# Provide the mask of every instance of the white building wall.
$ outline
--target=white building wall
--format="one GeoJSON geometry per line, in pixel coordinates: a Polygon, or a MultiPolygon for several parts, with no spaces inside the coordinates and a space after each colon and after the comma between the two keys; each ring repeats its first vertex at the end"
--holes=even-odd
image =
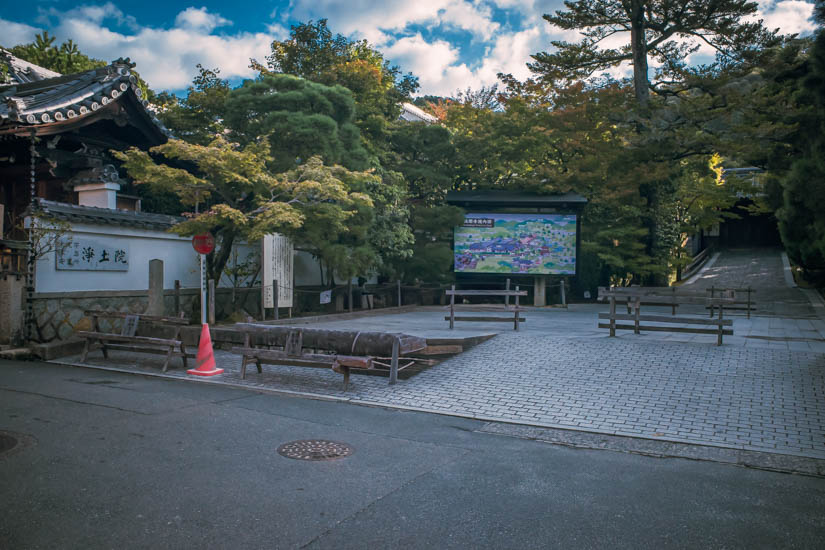
{"type": "MultiPolygon", "coordinates": [[[[57,270],[54,251],[37,261],[35,289],[37,293],[112,290],[148,290],[149,260],[158,259],[164,261],[164,289],[173,289],[175,280],[180,280],[182,287],[198,287],[200,283],[198,254],[192,248],[191,239],[160,231],[135,228],[84,224],[72,224],[73,239],[90,239],[102,244],[114,247],[127,245],[129,254],[128,271],[79,271],[57,270]]],[[[250,252],[258,250],[259,246],[239,244],[239,261],[243,260],[250,252]]],[[[220,286],[229,286],[225,277],[220,286]]]]}

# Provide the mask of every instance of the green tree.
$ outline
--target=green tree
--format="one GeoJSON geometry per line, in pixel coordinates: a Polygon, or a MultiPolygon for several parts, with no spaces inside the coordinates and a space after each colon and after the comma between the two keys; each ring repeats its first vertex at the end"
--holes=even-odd
{"type": "Polygon", "coordinates": [[[597,72],[628,62],[633,64],[633,86],[637,103],[645,106],[650,98],[649,58],[661,64],[655,73],[659,84],[664,85],[691,72],[684,59],[704,45],[712,47],[717,55],[717,63],[721,66],[751,63],[762,48],[775,43],[776,36],[763,28],[761,21],[748,23],[747,18],[755,15],[759,4],[745,0],[632,0],[617,2],[613,0],[565,0],[565,10],[543,16],[546,21],[562,29],[579,31],[584,36],[580,42],[553,41],[556,51],[536,53],[529,67],[548,83],[571,82],[588,78],[597,72]],[[614,48],[602,46],[613,35],[629,33],[625,44],[614,48]]]}
{"type": "MultiPolygon", "coordinates": [[[[800,67],[799,77],[793,80],[795,87],[794,99],[799,111],[796,138],[791,146],[799,153],[792,162],[788,171],[781,176],[781,206],[776,213],[783,242],[789,255],[808,271],[825,269],[825,172],[825,31],[820,27],[805,64],[800,67]]],[[[820,25],[825,24],[825,2],[817,2],[817,18],[820,25]]]]}
{"type": "Polygon", "coordinates": [[[400,103],[408,99],[418,88],[418,79],[410,73],[402,74],[400,68],[391,64],[365,40],[354,41],[340,34],[335,34],[328,28],[326,19],[321,19],[316,22],[311,21],[292,26],[289,38],[283,41],[273,41],[272,52],[266,59],[266,67],[253,59],[253,66],[265,74],[269,72],[290,74],[331,86],[339,84],[351,90],[359,109],[357,120],[364,124],[371,115],[379,115],[391,120],[398,118],[400,103]]]}
{"type": "Polygon", "coordinates": [[[368,154],[362,145],[359,130],[353,123],[354,113],[354,103],[350,92],[342,86],[328,86],[288,75],[275,74],[244,82],[243,86],[232,91],[226,100],[223,119],[235,138],[242,143],[252,142],[266,135],[271,146],[271,168],[276,172],[288,170],[312,156],[318,155],[328,164],[340,164],[354,170],[362,170],[368,166],[368,154]]]}
{"type": "Polygon", "coordinates": [[[198,74],[194,77],[192,85],[188,86],[186,97],[180,98],[164,94],[159,97],[161,110],[159,116],[166,126],[171,129],[176,137],[195,144],[206,145],[212,141],[225,130],[223,119],[226,101],[231,91],[229,83],[220,77],[220,69],[207,69],[198,63],[198,74]]]}
{"type": "Polygon", "coordinates": [[[112,151],[136,183],[175,192],[186,205],[202,204],[201,211],[172,228],[177,234],[188,236],[209,231],[216,236],[216,250],[206,258],[209,277],[219,279],[230,257],[233,244],[240,240],[257,241],[266,234],[278,232],[292,236],[335,270],[349,268],[342,259],[345,249],[352,253],[353,269],[366,269],[375,261],[363,243],[373,217],[373,200],[361,190],[377,177],[367,172],[351,172],[340,166],[324,166],[320,158],[312,157],[296,169],[273,176],[267,167],[270,161],[268,144],[263,140],[241,147],[219,138],[206,147],[177,140],[152,148],[151,152],[167,162],[192,166],[189,170],[155,161],[150,154],[133,148],[124,152],[112,151]]]}

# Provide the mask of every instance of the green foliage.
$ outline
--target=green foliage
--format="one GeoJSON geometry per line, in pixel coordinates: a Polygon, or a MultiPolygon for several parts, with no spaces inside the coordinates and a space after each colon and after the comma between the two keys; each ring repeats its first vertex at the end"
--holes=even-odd
{"type": "Polygon", "coordinates": [[[362,146],[358,129],[353,123],[355,105],[350,92],[342,86],[327,86],[289,75],[263,75],[257,80],[246,81],[243,86],[231,92],[226,100],[224,118],[226,124],[240,141],[247,142],[267,136],[271,146],[272,170],[278,172],[290,169],[311,156],[318,155],[328,164],[340,164],[354,170],[365,169],[368,163],[367,152],[362,146]]]}
{"type": "Polygon", "coordinates": [[[632,62],[634,67],[634,86],[637,102],[646,104],[649,94],[648,58],[652,58],[661,64],[656,76],[662,82],[677,82],[693,71],[685,63],[686,57],[704,45],[712,46],[718,56],[714,69],[752,62],[760,49],[775,43],[776,36],[762,27],[761,21],[749,21],[756,13],[758,3],[745,0],[633,0],[618,2],[607,0],[570,0],[565,2],[566,9],[543,16],[547,22],[562,29],[578,31],[583,37],[580,42],[552,41],[555,51],[537,53],[529,67],[547,83],[568,84],[591,77],[595,73],[617,66],[623,62],[632,62]],[[630,31],[628,42],[617,47],[604,47],[605,40],[619,33],[630,31]]]}
{"type": "Polygon", "coordinates": [[[414,123],[400,121],[390,125],[388,135],[389,141],[387,151],[382,157],[382,165],[388,169],[397,171],[406,179],[411,199],[417,203],[432,205],[443,203],[447,191],[452,187],[454,175],[454,164],[456,152],[451,133],[446,127],[436,124],[414,123]]]}
{"type": "MultiPolygon", "coordinates": [[[[790,169],[781,177],[782,203],[776,214],[782,239],[789,256],[808,270],[825,269],[825,167],[825,30],[820,29],[804,66],[797,73],[798,77],[790,80],[795,89],[794,100],[800,117],[796,138],[792,143],[793,149],[799,152],[790,165],[790,169]]],[[[821,23],[825,23],[825,3],[818,2],[818,12],[821,23]]]]}
{"type": "Polygon", "coordinates": [[[219,69],[205,69],[202,65],[197,64],[198,74],[193,80],[193,84],[188,87],[186,97],[181,99],[165,95],[158,97],[161,109],[159,117],[168,128],[172,129],[176,137],[195,144],[206,145],[223,132],[224,128],[222,119],[225,108],[225,104],[230,92],[230,87],[227,81],[221,78],[219,69]]]}
{"type": "Polygon", "coordinates": [[[328,28],[326,19],[321,19],[316,22],[311,21],[292,26],[289,39],[272,43],[272,54],[266,58],[267,66],[253,60],[253,66],[264,74],[272,72],[290,74],[330,86],[342,85],[351,91],[358,107],[357,121],[362,130],[369,125],[372,117],[378,116],[388,120],[394,120],[399,116],[400,103],[406,100],[418,87],[418,79],[409,73],[403,75],[397,66],[393,66],[365,40],[354,41],[340,34],[335,34],[328,28]]]}
{"type": "Polygon", "coordinates": [[[415,242],[410,256],[393,262],[387,269],[388,273],[410,284],[421,282],[434,283],[443,283],[452,279],[453,254],[451,245],[453,228],[464,222],[464,211],[457,207],[448,205],[432,206],[419,205],[412,208],[410,222],[413,230],[415,242]]]}
{"type": "Polygon", "coordinates": [[[106,66],[107,62],[88,57],[80,52],[76,44],[70,39],[59,45],[55,45],[56,38],[49,35],[47,30],[36,35],[34,42],[26,44],[17,45],[9,49],[12,54],[31,63],[62,74],[72,74],[106,66]]]}

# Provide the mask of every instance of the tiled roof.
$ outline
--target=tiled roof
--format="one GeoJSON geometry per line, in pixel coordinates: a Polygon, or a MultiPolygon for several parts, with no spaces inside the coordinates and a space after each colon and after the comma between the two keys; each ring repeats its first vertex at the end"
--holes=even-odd
{"type": "Polygon", "coordinates": [[[15,56],[5,49],[0,48],[0,63],[4,64],[7,69],[5,82],[0,82],[0,85],[10,84],[15,85],[23,84],[61,76],[61,74],[30,63],[15,56]]]}
{"type": "Polygon", "coordinates": [[[135,227],[165,231],[174,225],[183,221],[183,218],[161,214],[139,212],[75,205],[50,201],[42,199],[37,199],[40,213],[45,217],[61,220],[71,223],[83,223],[101,225],[135,227]]]}
{"type": "MultiPolygon", "coordinates": [[[[83,119],[88,117],[90,122],[96,119],[95,113],[112,103],[132,102],[164,141],[169,132],[152,112],[137,85],[137,78],[130,72],[133,65],[129,60],[120,59],[105,67],[65,76],[30,64],[27,70],[22,73],[16,73],[15,80],[21,80],[21,74],[32,77],[29,81],[0,86],[0,134],[28,135],[33,131],[39,134],[59,133],[62,126],[67,129],[83,125],[83,119]]],[[[0,49],[2,56],[10,67],[25,62],[0,49]]]]}

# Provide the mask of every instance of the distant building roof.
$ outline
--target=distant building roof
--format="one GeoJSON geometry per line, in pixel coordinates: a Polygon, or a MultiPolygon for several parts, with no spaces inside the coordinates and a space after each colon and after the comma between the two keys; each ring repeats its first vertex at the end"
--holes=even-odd
{"type": "Polygon", "coordinates": [[[402,111],[400,117],[403,120],[414,122],[424,122],[430,124],[438,122],[438,119],[414,105],[410,103],[401,103],[402,111]]]}
{"type": "Polygon", "coordinates": [[[45,217],[52,218],[72,223],[82,223],[99,225],[136,227],[164,231],[185,219],[168,215],[93,207],[68,204],[41,199],[37,199],[40,212],[45,217]]]}
{"type": "Polygon", "coordinates": [[[0,50],[0,63],[5,63],[13,75],[10,83],[0,85],[0,135],[9,134],[21,136],[58,134],[91,124],[101,119],[112,119],[119,125],[124,122],[124,117],[144,134],[149,144],[165,143],[170,133],[149,109],[131,69],[134,65],[127,60],[119,59],[108,66],[70,75],[62,75],[23,61],[4,50],[0,50]]]}

